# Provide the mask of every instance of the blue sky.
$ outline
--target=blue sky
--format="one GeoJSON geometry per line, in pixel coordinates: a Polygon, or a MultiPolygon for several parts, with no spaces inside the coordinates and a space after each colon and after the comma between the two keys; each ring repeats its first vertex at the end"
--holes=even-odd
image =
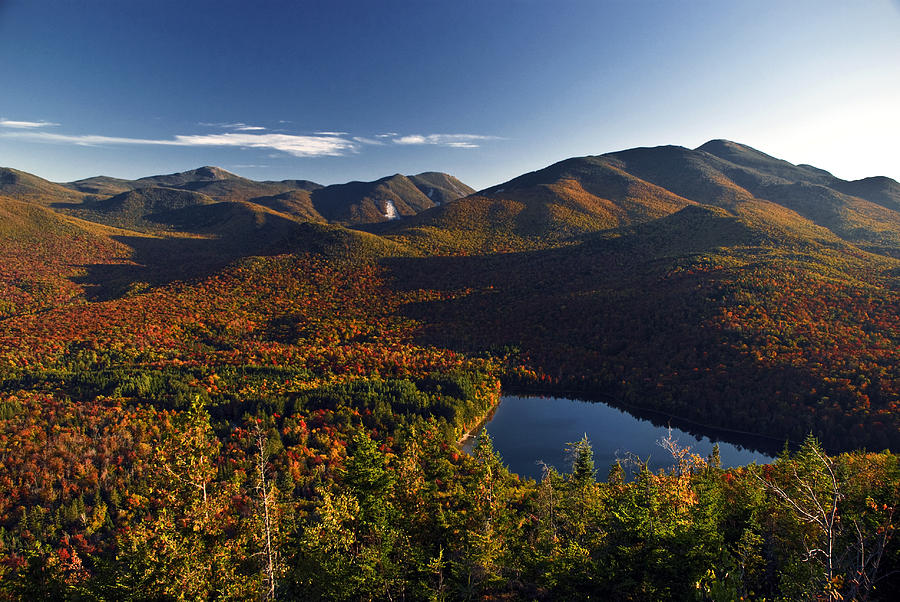
{"type": "Polygon", "coordinates": [[[305,178],[326,184],[432,170],[445,171],[480,189],[568,157],[669,143],[695,147],[712,138],[730,138],[796,163],[810,163],[848,179],[874,175],[900,176],[900,1],[794,1],[466,1],[259,2],[138,0],[92,1],[0,0],[0,163],[61,182],[100,174],[131,178],[213,164],[253,179],[305,178]]]}

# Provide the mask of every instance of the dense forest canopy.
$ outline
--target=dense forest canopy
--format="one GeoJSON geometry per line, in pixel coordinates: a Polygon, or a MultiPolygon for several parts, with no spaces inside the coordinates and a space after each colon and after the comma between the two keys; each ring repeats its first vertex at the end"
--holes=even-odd
{"type": "Polygon", "coordinates": [[[900,356],[900,188],[887,180],[847,182],[808,166],[795,166],[733,142],[713,141],[696,150],[662,147],[572,159],[476,193],[450,175],[430,173],[324,187],[302,180],[253,182],[213,167],[132,181],[98,177],[62,185],[8,169],[0,183],[0,595],[6,599],[424,599],[887,599],[900,587],[894,511],[900,496],[900,356]],[[498,401],[502,388],[579,396],[789,442],[773,464],[729,469],[670,440],[660,441],[676,462],[670,471],[653,472],[639,462],[597,467],[589,440],[572,441],[567,471],[546,470],[537,482],[511,474],[486,436],[469,456],[457,443],[498,401]]]}

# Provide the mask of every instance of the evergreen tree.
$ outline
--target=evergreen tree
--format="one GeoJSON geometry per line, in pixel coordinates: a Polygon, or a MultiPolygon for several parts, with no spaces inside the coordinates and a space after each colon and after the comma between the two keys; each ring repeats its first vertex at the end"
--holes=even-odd
{"type": "Polygon", "coordinates": [[[569,448],[572,459],[572,480],[577,484],[582,485],[596,481],[596,472],[593,457],[593,450],[586,434],[584,434],[583,438],[577,442],[569,444],[569,448]]]}

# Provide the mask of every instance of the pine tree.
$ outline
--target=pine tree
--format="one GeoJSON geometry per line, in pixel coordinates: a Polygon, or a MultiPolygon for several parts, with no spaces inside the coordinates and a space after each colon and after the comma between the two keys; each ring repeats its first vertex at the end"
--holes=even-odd
{"type": "Polygon", "coordinates": [[[595,482],[596,474],[593,457],[593,451],[589,440],[586,434],[577,442],[569,444],[569,449],[572,460],[572,480],[579,485],[584,485],[590,483],[595,482]]]}

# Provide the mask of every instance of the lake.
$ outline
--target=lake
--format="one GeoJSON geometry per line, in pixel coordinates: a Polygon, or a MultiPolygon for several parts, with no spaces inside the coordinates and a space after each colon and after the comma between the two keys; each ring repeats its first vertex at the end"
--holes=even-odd
{"type": "MultiPolygon", "coordinates": [[[[562,472],[570,472],[570,463],[566,451],[567,443],[578,441],[586,434],[592,445],[598,479],[605,480],[609,467],[617,460],[632,454],[649,461],[651,469],[669,468],[672,464],[671,455],[657,443],[668,434],[668,429],[605,404],[563,398],[503,396],[500,403],[481,431],[489,433],[495,448],[511,471],[523,476],[537,479],[541,478],[541,467],[537,462],[542,461],[562,472]]],[[[768,455],[719,440],[720,458],[723,467],[741,466],[755,462],[762,464],[773,460],[768,455]]],[[[714,441],[705,436],[698,436],[672,427],[672,436],[681,447],[690,447],[693,452],[705,458],[712,452],[714,441]]],[[[478,436],[465,441],[462,448],[471,454],[478,436]]]]}

